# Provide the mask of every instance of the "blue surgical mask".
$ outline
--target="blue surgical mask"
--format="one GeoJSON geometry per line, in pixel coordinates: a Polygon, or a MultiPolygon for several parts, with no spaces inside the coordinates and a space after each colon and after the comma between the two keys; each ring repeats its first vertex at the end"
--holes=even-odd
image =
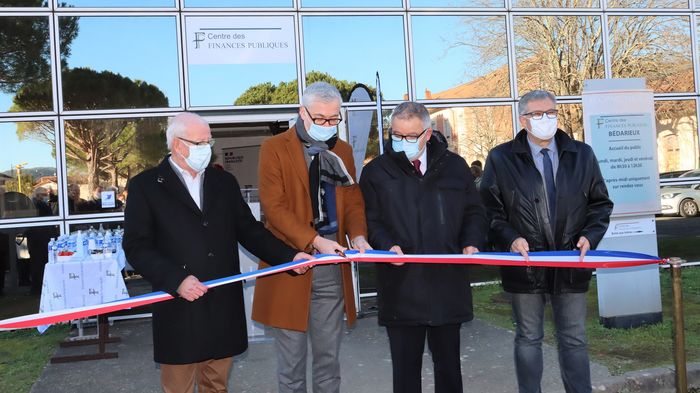
{"type": "Polygon", "coordinates": [[[328,140],[337,134],[337,126],[321,126],[316,124],[312,124],[308,131],[307,131],[310,137],[317,141],[326,141],[328,140]]]}
{"type": "Polygon", "coordinates": [[[212,152],[210,145],[207,144],[199,146],[193,145],[188,146],[189,150],[189,156],[184,159],[190,168],[197,172],[200,172],[205,169],[208,165],[210,161],[212,152]]]}
{"type": "Polygon", "coordinates": [[[392,141],[392,147],[394,151],[399,152],[404,152],[407,158],[411,161],[420,156],[421,152],[422,152],[420,148],[421,141],[420,139],[414,143],[410,143],[404,140],[400,141],[392,141]]]}

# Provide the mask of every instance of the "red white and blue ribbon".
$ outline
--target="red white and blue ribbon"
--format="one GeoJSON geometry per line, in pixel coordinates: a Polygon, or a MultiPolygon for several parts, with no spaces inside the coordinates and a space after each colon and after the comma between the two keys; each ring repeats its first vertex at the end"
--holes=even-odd
{"type": "MultiPolygon", "coordinates": [[[[663,261],[659,257],[638,253],[592,250],[587,253],[583,261],[579,261],[580,251],[530,252],[528,262],[518,253],[477,253],[472,255],[452,254],[398,255],[392,252],[375,250],[362,253],[349,249],[344,256],[323,254],[317,255],[315,259],[289,262],[255,271],[203,282],[208,288],[212,288],[233,283],[287,271],[300,267],[332,264],[344,262],[373,263],[427,263],[450,264],[473,264],[499,266],[529,266],[579,268],[618,268],[657,264],[663,261]]],[[[173,299],[168,293],[160,291],[103,304],[35,314],[0,320],[0,330],[22,329],[54,324],[147,305],[173,299]]]]}

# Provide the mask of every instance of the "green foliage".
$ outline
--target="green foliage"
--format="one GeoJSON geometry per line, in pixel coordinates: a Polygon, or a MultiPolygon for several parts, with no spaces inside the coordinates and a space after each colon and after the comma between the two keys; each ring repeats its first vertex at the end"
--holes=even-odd
{"type": "MultiPolygon", "coordinates": [[[[620,374],[630,371],[673,364],[672,343],[672,294],[669,269],[665,269],[660,272],[663,311],[663,322],[659,324],[631,329],[607,329],[598,322],[598,304],[595,278],[591,283],[588,297],[587,328],[589,350],[592,360],[600,363],[607,367],[612,374],[620,374]]],[[[700,268],[684,268],[682,271],[686,343],[686,350],[688,361],[700,361],[700,268]]],[[[474,308],[476,317],[491,323],[511,330],[515,329],[511,315],[511,307],[506,295],[499,285],[474,288],[474,308]]],[[[549,345],[556,346],[551,310],[548,306],[545,319],[545,340],[549,345]]]]}
{"type": "Polygon", "coordinates": [[[43,368],[55,350],[58,342],[68,335],[69,329],[68,325],[58,325],[50,328],[45,334],[41,335],[35,329],[6,332],[0,332],[0,392],[28,392],[33,384],[39,377],[43,368]]]}
{"type": "MultiPolygon", "coordinates": [[[[235,100],[234,105],[245,105],[289,104],[299,103],[297,80],[287,82],[281,82],[277,85],[274,85],[270,82],[266,82],[250,87],[235,100]]],[[[325,81],[335,86],[339,90],[344,101],[348,101],[353,87],[358,83],[344,80],[339,80],[326,73],[316,71],[312,71],[306,74],[306,83],[307,85],[320,81],[325,81]]],[[[376,96],[376,89],[372,87],[368,87],[371,97],[376,96]]]]}
{"type": "Polygon", "coordinates": [[[32,176],[28,174],[20,174],[21,184],[21,189],[18,189],[20,185],[16,178],[5,182],[5,192],[19,192],[24,194],[28,196],[32,196],[34,180],[32,176]]]}

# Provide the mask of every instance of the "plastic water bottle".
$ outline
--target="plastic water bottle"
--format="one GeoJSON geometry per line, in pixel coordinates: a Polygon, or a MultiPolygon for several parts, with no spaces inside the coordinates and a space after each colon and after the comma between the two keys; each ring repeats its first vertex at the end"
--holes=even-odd
{"type": "Polygon", "coordinates": [[[55,263],[56,261],[56,253],[57,249],[55,239],[51,238],[49,242],[47,247],[48,249],[48,263],[55,263]]]}
{"type": "Polygon", "coordinates": [[[75,252],[77,257],[81,259],[85,257],[87,247],[88,243],[87,244],[87,239],[88,238],[83,235],[82,230],[78,230],[77,234],[76,235],[76,248],[75,252]]]}
{"type": "Polygon", "coordinates": [[[109,230],[105,233],[104,237],[102,251],[104,257],[109,259],[112,255],[112,240],[113,242],[112,236],[110,231],[109,230]]]}
{"type": "Polygon", "coordinates": [[[95,253],[92,255],[97,254],[97,255],[102,254],[104,246],[104,241],[105,239],[103,233],[99,232],[98,233],[95,240],[95,253]]]}
{"type": "Polygon", "coordinates": [[[119,228],[115,231],[114,240],[114,247],[115,253],[120,252],[122,248],[123,234],[123,230],[119,228]]]}
{"type": "Polygon", "coordinates": [[[57,252],[60,253],[66,250],[67,244],[65,235],[61,235],[60,237],[59,235],[57,242],[56,241],[57,252]]]}
{"type": "Polygon", "coordinates": [[[94,231],[92,227],[91,227],[87,237],[87,241],[88,245],[87,246],[88,254],[92,255],[96,253],[96,247],[97,249],[96,242],[96,236],[94,231]]]}
{"type": "Polygon", "coordinates": [[[77,236],[74,234],[70,235],[69,235],[67,243],[67,250],[74,253],[77,251],[77,236]]]}

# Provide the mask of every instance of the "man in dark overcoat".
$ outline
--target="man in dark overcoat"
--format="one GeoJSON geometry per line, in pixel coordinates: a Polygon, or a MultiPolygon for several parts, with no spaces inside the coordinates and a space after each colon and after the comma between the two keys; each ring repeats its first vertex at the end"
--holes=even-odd
{"type": "MultiPolygon", "coordinates": [[[[166,133],[168,147],[171,153],[157,167],[144,171],[131,180],[125,218],[125,233],[123,244],[127,259],[155,288],[173,295],[175,299],[153,305],[153,336],[155,361],[161,364],[161,382],[164,392],[193,392],[196,383],[199,392],[225,392],[233,356],[247,350],[247,336],[242,287],[240,283],[221,286],[209,290],[201,282],[240,273],[238,250],[239,243],[257,256],[273,264],[311,257],[289,247],[275,237],[256,220],[241,195],[239,184],[232,174],[209,166],[213,141],[208,123],[196,114],[182,113],[172,119],[166,133]]],[[[296,273],[304,273],[306,269],[298,268],[296,273]]]]}
{"type": "MultiPolygon", "coordinates": [[[[463,158],[448,150],[444,136],[431,128],[430,114],[422,104],[406,101],[395,108],[391,117],[391,143],[387,144],[385,153],[371,161],[362,171],[360,185],[365,201],[369,241],[374,248],[409,254],[471,254],[477,252],[485,240],[486,228],[485,215],[479,199],[469,167],[463,158]]],[[[377,264],[379,323],[387,328],[392,359],[394,393],[421,393],[421,377],[422,359],[426,337],[433,358],[435,377],[435,392],[463,392],[460,359],[460,325],[473,318],[471,292],[468,267],[463,265],[407,263],[403,265],[377,264]]]]}

